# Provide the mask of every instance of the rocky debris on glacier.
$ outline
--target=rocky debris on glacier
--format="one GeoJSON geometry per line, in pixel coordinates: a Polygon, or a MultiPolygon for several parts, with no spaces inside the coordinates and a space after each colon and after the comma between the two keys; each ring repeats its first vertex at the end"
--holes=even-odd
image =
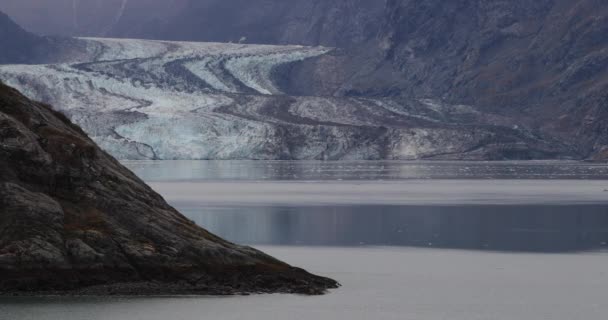
{"type": "Polygon", "coordinates": [[[567,157],[571,155],[568,146],[528,129],[513,126],[512,119],[502,115],[482,113],[470,106],[448,104],[439,100],[427,99],[344,97],[327,95],[309,96],[299,83],[310,83],[310,87],[326,85],[302,78],[302,64],[331,71],[331,65],[324,64],[337,53],[334,49],[321,47],[255,45],[88,38],[78,40],[85,53],[69,58],[60,64],[40,65],[0,65],[0,79],[23,92],[28,97],[54,105],[82,128],[105,150],[120,159],[306,159],[327,160],[350,159],[519,159],[567,157]]]}
{"type": "MultiPolygon", "coordinates": [[[[272,78],[282,93],[294,96],[332,97],[341,100],[345,110],[352,110],[352,101],[367,99],[397,102],[405,107],[413,101],[432,98],[444,105],[468,105],[479,115],[457,123],[436,114],[438,127],[467,126],[464,130],[446,135],[449,141],[434,141],[429,138],[397,140],[404,135],[391,136],[374,142],[389,141],[383,148],[386,159],[411,159],[443,157],[456,159],[571,158],[603,161],[608,159],[608,121],[606,68],[608,53],[605,34],[608,27],[608,7],[595,0],[524,0],[454,1],[432,0],[268,0],[130,1],[124,13],[119,0],[106,5],[107,12],[102,12],[93,4],[80,3],[77,10],[63,10],[70,4],[48,6],[56,19],[41,21],[30,14],[31,0],[2,5],[31,30],[79,35],[209,42],[238,42],[279,45],[294,44],[338,48],[328,53],[298,62],[290,62],[273,67],[272,78]],[[72,22],[91,15],[94,10],[99,21],[76,27],[72,22]],[[487,131],[492,138],[480,139],[465,132],[472,127],[487,131]],[[108,16],[122,16],[122,23],[109,23],[108,16]],[[548,144],[549,148],[531,142],[530,137],[548,144]],[[267,5],[273,10],[259,10],[267,5]]],[[[254,94],[258,91],[247,86],[276,94],[249,81],[247,85],[225,78],[231,72],[217,63],[210,63],[211,72],[195,58],[193,64],[175,62],[159,68],[179,72],[191,85],[179,84],[177,88],[193,88],[206,85],[224,92],[254,94]]],[[[298,158],[297,154],[279,153],[272,148],[250,148],[244,146],[251,141],[234,133],[229,139],[211,138],[201,143],[212,146],[211,150],[196,149],[175,154],[159,151],[157,156],[215,158],[227,156],[250,158],[298,158]],[[233,150],[223,154],[217,150],[233,150]]],[[[153,150],[170,148],[146,145],[129,138],[121,139],[118,134],[105,139],[110,150],[131,150],[119,156],[148,158],[155,156],[153,150]]],[[[360,158],[376,158],[379,154],[360,145],[367,151],[308,153],[314,158],[348,158],[355,154],[360,158]]],[[[326,150],[335,150],[351,144],[337,135],[330,134],[326,150]]],[[[434,131],[423,122],[407,127],[434,131]]],[[[40,93],[34,98],[51,99],[56,95],[40,93]]],[[[373,136],[355,140],[362,145],[373,136]]],[[[68,62],[81,61],[73,53],[68,62]]],[[[274,141],[272,131],[262,137],[274,141]]],[[[342,133],[340,128],[332,127],[332,132],[342,133]]],[[[257,140],[259,133],[251,133],[257,140]]]]}
{"type": "Polygon", "coordinates": [[[0,84],[0,294],[134,294],[212,294],[279,293],[320,294],[339,285],[333,280],[313,275],[275,259],[252,248],[237,245],[219,238],[196,225],[167,204],[162,198],[116,160],[103,151],[77,126],[48,106],[31,101],[12,88],[0,84]]]}

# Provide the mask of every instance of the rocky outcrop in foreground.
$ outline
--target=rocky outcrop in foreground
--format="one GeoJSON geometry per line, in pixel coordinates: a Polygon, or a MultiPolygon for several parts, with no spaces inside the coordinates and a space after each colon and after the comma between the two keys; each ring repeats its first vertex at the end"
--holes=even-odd
{"type": "Polygon", "coordinates": [[[77,127],[64,117],[47,106],[30,101],[15,90],[0,84],[0,294],[36,294],[40,293],[99,294],[203,294],[284,293],[319,294],[338,286],[336,281],[310,274],[303,270],[288,265],[252,248],[235,245],[217,237],[196,225],[167,204],[161,197],[113,158],[104,152],[77,127]]]}

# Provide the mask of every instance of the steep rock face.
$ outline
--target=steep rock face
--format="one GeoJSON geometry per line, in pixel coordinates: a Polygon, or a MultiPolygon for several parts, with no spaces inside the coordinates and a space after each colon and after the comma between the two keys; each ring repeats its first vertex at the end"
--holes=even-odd
{"type": "Polygon", "coordinates": [[[372,55],[380,57],[369,71],[346,81],[349,85],[347,94],[364,95],[400,94],[410,96],[444,97],[448,102],[474,105],[483,110],[510,116],[527,125],[572,144],[583,157],[606,157],[606,96],[608,80],[606,76],[608,41],[604,35],[608,29],[608,7],[605,2],[593,0],[576,1],[560,0],[526,1],[488,1],[388,0],[384,22],[377,38],[368,45],[377,51],[372,55]]]}
{"type": "Polygon", "coordinates": [[[133,174],[96,146],[81,129],[47,106],[32,102],[13,89],[0,84],[0,293],[65,292],[88,294],[180,294],[184,293],[225,294],[244,292],[286,292],[316,294],[337,286],[335,281],[308,274],[253,249],[232,244],[209,233],[181,215],[133,174]]]}

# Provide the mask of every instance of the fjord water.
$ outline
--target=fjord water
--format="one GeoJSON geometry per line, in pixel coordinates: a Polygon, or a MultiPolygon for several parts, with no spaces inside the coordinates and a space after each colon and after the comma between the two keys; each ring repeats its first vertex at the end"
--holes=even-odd
{"type": "Polygon", "coordinates": [[[343,287],[325,296],[307,297],[284,295],[214,298],[203,297],[113,298],[0,298],[0,319],[411,319],[603,319],[608,310],[604,300],[608,287],[608,165],[573,162],[361,162],[213,161],[124,162],[188,217],[228,240],[255,246],[281,259],[340,281],[343,287]]]}
{"type": "Polygon", "coordinates": [[[221,236],[235,242],[257,245],[322,246],[397,246],[544,252],[578,251],[608,248],[608,165],[574,162],[391,162],[221,161],[171,161],[167,162],[126,162],[131,168],[165,196],[182,212],[195,221],[221,236]]]}

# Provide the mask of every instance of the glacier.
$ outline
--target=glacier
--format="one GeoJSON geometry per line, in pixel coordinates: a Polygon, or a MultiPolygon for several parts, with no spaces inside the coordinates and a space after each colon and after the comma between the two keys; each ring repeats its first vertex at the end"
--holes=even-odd
{"type": "Polygon", "coordinates": [[[519,150],[537,149],[540,154],[551,154],[554,150],[551,143],[523,129],[509,127],[502,124],[510,122],[497,115],[487,116],[468,106],[447,104],[438,99],[413,99],[391,97],[295,96],[284,90],[276,71],[283,66],[323,57],[332,53],[334,49],[322,47],[256,45],[248,44],[175,42],[131,39],[79,38],[83,51],[66,57],[62,63],[39,65],[0,65],[0,80],[18,89],[30,98],[50,104],[80,126],[103,148],[117,158],[137,160],[148,159],[166,160],[185,159],[313,159],[318,160],[359,159],[491,159],[505,157],[517,157],[519,150]]]}

